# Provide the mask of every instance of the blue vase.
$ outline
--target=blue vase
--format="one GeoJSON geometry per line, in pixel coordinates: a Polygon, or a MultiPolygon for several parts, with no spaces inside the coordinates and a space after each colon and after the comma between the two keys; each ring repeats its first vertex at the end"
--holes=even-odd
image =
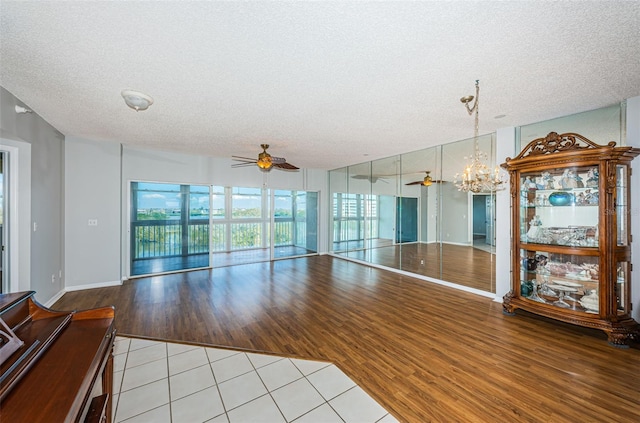
{"type": "Polygon", "coordinates": [[[573,194],[566,192],[554,192],[549,195],[548,201],[551,205],[556,206],[565,206],[570,205],[574,203],[574,198],[573,194]]]}

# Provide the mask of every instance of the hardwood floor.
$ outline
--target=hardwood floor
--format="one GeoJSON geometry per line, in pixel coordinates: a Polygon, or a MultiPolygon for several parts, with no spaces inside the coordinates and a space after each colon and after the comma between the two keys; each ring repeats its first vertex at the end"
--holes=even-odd
{"type": "Polygon", "coordinates": [[[341,256],[368,262],[425,276],[453,283],[488,292],[495,292],[495,256],[487,251],[468,246],[440,243],[409,243],[398,245],[389,245],[366,249],[348,251],[337,253],[341,256]]]}
{"type": "Polygon", "coordinates": [[[120,334],[229,347],[333,362],[399,420],[409,422],[610,422],[640,421],[640,349],[618,349],[608,345],[605,336],[599,332],[562,324],[523,313],[513,316],[503,316],[501,305],[486,298],[391,272],[328,256],[319,256],[198,271],[127,281],[121,286],[66,293],[53,307],[57,309],[86,308],[108,305],[116,306],[116,325],[120,334]]]}
{"type": "MultiPolygon", "coordinates": [[[[131,275],[135,276],[156,274],[184,270],[209,267],[209,253],[202,254],[191,254],[184,256],[148,258],[134,260],[131,266],[131,275]]],[[[212,267],[218,267],[261,262],[271,260],[271,252],[269,248],[260,248],[256,249],[240,250],[228,252],[223,252],[213,253],[212,258],[212,267]]],[[[302,247],[290,246],[279,246],[274,248],[274,259],[314,254],[315,252],[302,247]]]]}

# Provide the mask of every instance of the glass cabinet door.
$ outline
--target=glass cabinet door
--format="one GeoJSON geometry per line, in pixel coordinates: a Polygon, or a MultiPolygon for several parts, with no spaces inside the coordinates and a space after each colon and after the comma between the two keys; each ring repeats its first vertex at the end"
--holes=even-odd
{"type": "Polygon", "coordinates": [[[627,175],[628,170],[626,165],[616,165],[616,174],[617,178],[616,183],[616,191],[615,212],[617,232],[617,246],[625,246],[629,245],[628,212],[629,214],[628,203],[628,198],[627,175]]]}
{"type": "Polygon", "coordinates": [[[520,238],[523,243],[529,243],[583,247],[598,247],[599,192],[598,187],[598,179],[599,171],[597,166],[584,166],[564,169],[522,173],[520,177],[520,238]]]}
{"type": "MultiPolygon", "coordinates": [[[[600,309],[599,260],[598,256],[590,256],[553,253],[538,250],[520,249],[521,260],[520,271],[520,295],[530,300],[555,306],[587,313],[598,314],[600,309]]],[[[622,293],[625,287],[620,287],[622,293]]]]}
{"type": "Polygon", "coordinates": [[[626,283],[629,279],[630,275],[629,270],[629,263],[625,261],[617,262],[616,283],[615,287],[616,303],[616,309],[619,314],[624,314],[628,311],[627,308],[627,304],[628,300],[626,291],[627,287],[626,283]]]}

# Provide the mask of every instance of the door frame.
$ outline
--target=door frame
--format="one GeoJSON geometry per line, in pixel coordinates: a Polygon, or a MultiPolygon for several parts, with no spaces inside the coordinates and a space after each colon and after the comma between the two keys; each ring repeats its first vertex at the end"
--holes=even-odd
{"type": "Polygon", "coordinates": [[[29,289],[30,283],[30,256],[31,188],[31,146],[27,143],[4,138],[0,138],[2,141],[0,150],[4,152],[8,170],[4,188],[9,192],[5,194],[5,217],[8,223],[3,230],[3,236],[6,247],[3,253],[3,270],[2,293],[10,293],[29,289]],[[21,286],[21,280],[25,280],[21,286]]]}

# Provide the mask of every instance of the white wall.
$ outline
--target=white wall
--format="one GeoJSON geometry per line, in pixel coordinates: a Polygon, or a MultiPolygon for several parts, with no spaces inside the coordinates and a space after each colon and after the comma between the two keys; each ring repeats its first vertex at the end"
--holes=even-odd
{"type": "Polygon", "coordinates": [[[420,230],[419,235],[419,241],[423,243],[427,243],[429,239],[429,233],[435,229],[435,228],[430,227],[430,220],[429,197],[429,187],[420,186],[419,211],[420,211],[419,220],[419,226],[420,230]]]}
{"type": "Polygon", "coordinates": [[[60,294],[64,287],[64,235],[63,231],[64,211],[63,167],[64,159],[64,136],[41,117],[36,110],[31,113],[19,114],[15,112],[15,105],[29,107],[4,88],[0,87],[0,135],[8,146],[10,141],[18,142],[12,145],[19,150],[19,171],[22,176],[28,171],[31,177],[21,177],[20,187],[24,187],[23,183],[28,182],[30,186],[20,195],[30,196],[29,201],[19,201],[20,210],[14,218],[18,218],[20,230],[19,250],[11,253],[20,253],[19,282],[10,281],[11,286],[18,286],[18,290],[33,290],[37,292],[36,299],[43,303],[60,294]]]}
{"type": "MultiPolygon", "coordinates": [[[[496,301],[501,301],[505,294],[509,292],[511,288],[511,202],[509,186],[508,188],[496,192],[496,244],[495,248],[496,284],[496,301]]],[[[504,162],[507,157],[511,158],[515,157],[515,128],[511,127],[498,129],[496,133],[496,155],[498,163],[504,162]]]]}
{"type": "Polygon", "coordinates": [[[459,245],[470,245],[469,224],[469,200],[470,194],[460,191],[451,183],[441,184],[442,217],[439,222],[442,226],[441,241],[445,243],[449,243],[459,245]]]}
{"type": "Polygon", "coordinates": [[[397,197],[388,195],[383,195],[379,197],[379,207],[378,211],[379,221],[379,238],[392,240],[395,244],[396,238],[395,232],[396,220],[396,201],[397,197]]]}
{"type": "Polygon", "coordinates": [[[120,191],[120,143],[95,141],[67,136],[65,152],[65,190],[66,194],[65,209],[65,248],[66,288],[69,290],[117,284],[121,282],[120,263],[120,218],[121,214],[120,191]],[[97,221],[97,226],[89,226],[89,219],[97,221]]]}
{"type": "Polygon", "coordinates": [[[442,211],[439,210],[440,202],[440,191],[442,184],[433,184],[425,190],[429,191],[427,201],[427,207],[426,209],[428,214],[427,219],[427,235],[426,242],[431,243],[436,242],[441,239],[440,234],[441,229],[439,226],[439,221],[438,217],[442,211]]]}
{"type": "MultiPolygon", "coordinates": [[[[640,322],[640,157],[637,157],[631,164],[632,169],[631,182],[631,232],[633,236],[632,249],[632,261],[634,269],[631,273],[632,281],[631,286],[632,293],[631,297],[632,303],[632,317],[638,322],[640,322]]],[[[626,144],[640,149],[640,96],[627,99],[627,137],[626,144]]]]}

